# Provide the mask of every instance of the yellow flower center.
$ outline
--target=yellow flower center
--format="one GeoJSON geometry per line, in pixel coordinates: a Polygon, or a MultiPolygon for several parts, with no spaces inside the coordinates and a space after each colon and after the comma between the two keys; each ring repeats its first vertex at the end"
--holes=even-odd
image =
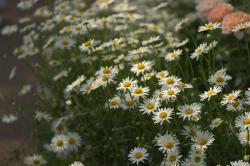
{"type": "Polygon", "coordinates": [[[140,152],[135,152],[134,155],[135,158],[138,159],[142,158],[143,154],[140,152]]]}
{"type": "Polygon", "coordinates": [[[193,113],[193,110],[191,108],[187,108],[185,111],[185,113],[189,115],[193,113]]]}
{"type": "Polygon", "coordinates": [[[88,47],[92,46],[91,45],[91,41],[87,41],[83,43],[83,46],[88,47]]]}
{"type": "Polygon", "coordinates": [[[161,77],[164,77],[165,75],[164,71],[162,71],[157,74],[161,77]]]}
{"type": "Polygon", "coordinates": [[[76,32],[77,31],[80,31],[82,28],[79,26],[75,27],[76,32]]]}
{"type": "Polygon", "coordinates": [[[137,69],[142,70],[145,68],[145,65],[141,63],[140,63],[138,64],[137,65],[137,69]]]}
{"type": "Polygon", "coordinates": [[[103,70],[103,74],[108,74],[112,71],[107,67],[105,67],[103,70]]]}
{"type": "Polygon", "coordinates": [[[245,137],[246,140],[249,141],[250,141],[250,134],[248,132],[245,137]]]}
{"type": "Polygon", "coordinates": [[[60,147],[64,145],[64,142],[63,141],[59,139],[59,140],[56,141],[56,145],[60,147]]]}
{"type": "Polygon", "coordinates": [[[203,53],[203,49],[202,48],[198,48],[197,47],[196,52],[200,54],[203,53]]]}
{"type": "Polygon", "coordinates": [[[72,138],[72,137],[68,139],[68,144],[70,145],[74,145],[76,142],[75,138],[72,138]]]}
{"type": "Polygon", "coordinates": [[[107,81],[108,79],[109,78],[105,75],[102,75],[102,81],[107,81]]]}
{"type": "Polygon", "coordinates": [[[224,82],[224,78],[221,76],[217,76],[216,78],[216,82],[220,83],[224,82]]]}
{"type": "Polygon", "coordinates": [[[41,164],[40,160],[33,160],[33,164],[36,165],[40,165],[41,164]]]}
{"type": "Polygon", "coordinates": [[[150,110],[154,109],[155,104],[151,102],[149,103],[147,103],[146,107],[148,107],[146,108],[150,110]]]}
{"type": "Polygon", "coordinates": [[[175,91],[171,89],[169,90],[167,90],[167,94],[170,96],[174,95],[175,91]]]}
{"type": "Polygon", "coordinates": [[[116,100],[112,100],[110,104],[112,105],[110,106],[114,106],[117,105],[118,102],[116,100]]]}
{"type": "Polygon", "coordinates": [[[174,146],[172,141],[170,140],[166,140],[164,143],[164,147],[168,149],[170,149],[174,146]]]}
{"type": "Polygon", "coordinates": [[[198,144],[202,146],[206,144],[207,144],[207,139],[202,137],[198,139],[197,144],[198,144]]]}
{"type": "Polygon", "coordinates": [[[136,88],[132,91],[136,94],[141,94],[142,93],[142,89],[138,87],[136,88]]]}
{"type": "Polygon", "coordinates": [[[207,91],[207,96],[211,96],[215,93],[211,90],[207,91]]]}
{"type": "Polygon", "coordinates": [[[126,101],[126,105],[130,107],[131,106],[133,105],[133,102],[131,101],[126,101]]]}
{"type": "Polygon", "coordinates": [[[169,55],[173,58],[176,58],[177,57],[177,53],[175,52],[174,52],[169,55]]]}
{"type": "Polygon", "coordinates": [[[243,119],[244,126],[245,125],[249,125],[250,123],[250,117],[247,117],[243,119]]]}
{"type": "Polygon", "coordinates": [[[207,23],[209,24],[205,24],[205,27],[208,29],[210,29],[214,27],[215,26],[211,23],[207,23]]]}
{"type": "Polygon", "coordinates": [[[126,82],[123,83],[123,86],[127,88],[131,86],[131,82],[126,81],[126,82]]]}
{"type": "Polygon", "coordinates": [[[236,98],[232,95],[228,95],[230,96],[227,96],[227,99],[232,101],[233,100],[236,98]]]}
{"type": "Polygon", "coordinates": [[[175,83],[174,79],[170,78],[167,78],[165,82],[167,83],[165,84],[170,84],[171,85],[175,83]]]}
{"type": "Polygon", "coordinates": [[[236,108],[240,105],[240,104],[239,100],[235,100],[232,104],[233,107],[236,108]]]}
{"type": "Polygon", "coordinates": [[[90,91],[92,88],[92,86],[90,85],[86,85],[85,88],[86,91],[90,91]]]}
{"type": "Polygon", "coordinates": [[[199,156],[195,156],[194,159],[195,162],[198,163],[201,161],[201,157],[199,156]]]}
{"type": "Polygon", "coordinates": [[[176,155],[172,155],[169,157],[169,161],[173,162],[176,161],[177,157],[176,155]]]}
{"type": "Polygon", "coordinates": [[[64,45],[69,45],[69,41],[67,40],[65,40],[61,43],[64,45]]]}
{"type": "Polygon", "coordinates": [[[161,119],[164,119],[169,115],[165,112],[161,112],[160,111],[159,116],[161,119]]]}
{"type": "Polygon", "coordinates": [[[190,129],[188,133],[191,137],[196,135],[196,131],[194,129],[190,129]]]}

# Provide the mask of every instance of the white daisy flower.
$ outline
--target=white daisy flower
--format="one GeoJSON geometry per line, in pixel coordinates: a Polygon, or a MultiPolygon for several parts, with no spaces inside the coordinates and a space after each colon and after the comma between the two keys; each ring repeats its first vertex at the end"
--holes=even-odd
{"type": "Polygon", "coordinates": [[[210,125],[208,126],[212,129],[214,129],[221,125],[223,122],[224,121],[220,118],[216,118],[212,120],[210,125]]]}
{"type": "Polygon", "coordinates": [[[172,118],[171,116],[173,112],[173,109],[171,108],[159,108],[156,113],[155,111],[153,114],[153,118],[152,118],[154,122],[155,123],[159,123],[160,125],[164,124],[162,123],[165,122],[165,121],[169,123],[172,118]]]}
{"type": "Polygon", "coordinates": [[[221,23],[214,22],[216,23],[210,23],[203,25],[199,27],[199,32],[201,32],[211,30],[217,29],[221,28],[221,23]]]}
{"type": "Polygon", "coordinates": [[[106,108],[115,109],[116,109],[120,107],[121,99],[119,96],[117,96],[113,97],[111,100],[110,98],[107,104],[106,103],[106,108]]]}
{"type": "Polygon", "coordinates": [[[250,131],[244,130],[245,131],[241,131],[239,134],[239,139],[242,145],[243,143],[244,147],[246,145],[250,145],[250,131]]]}
{"type": "Polygon", "coordinates": [[[60,134],[58,133],[63,133],[67,132],[67,127],[64,120],[61,118],[57,119],[52,122],[52,129],[54,132],[60,134]]]}
{"type": "Polygon", "coordinates": [[[235,32],[242,31],[240,30],[245,30],[250,28],[250,21],[247,22],[243,23],[241,23],[239,24],[234,27],[232,31],[235,32]]]}
{"type": "Polygon", "coordinates": [[[16,25],[8,25],[4,26],[1,30],[1,34],[4,35],[10,35],[17,32],[18,30],[18,26],[16,25]]]}
{"type": "Polygon", "coordinates": [[[146,53],[149,53],[150,51],[148,47],[141,47],[135,50],[130,51],[129,54],[130,55],[140,55],[141,56],[146,53]]]}
{"type": "Polygon", "coordinates": [[[132,65],[131,71],[137,75],[137,76],[141,74],[144,74],[146,71],[150,71],[152,67],[152,63],[149,61],[143,61],[143,62],[135,64],[132,65]]]}
{"type": "Polygon", "coordinates": [[[160,78],[164,78],[168,76],[169,74],[169,72],[165,70],[164,72],[163,70],[161,71],[156,73],[156,77],[162,79],[160,78]]]}
{"type": "Polygon", "coordinates": [[[116,65],[115,67],[109,66],[111,67],[105,66],[105,67],[101,67],[101,69],[96,72],[95,75],[98,76],[105,74],[106,75],[110,75],[115,76],[119,71],[116,65]]]}
{"type": "Polygon", "coordinates": [[[124,79],[120,82],[118,88],[117,86],[117,90],[124,90],[122,91],[130,90],[134,87],[137,86],[138,81],[136,80],[132,80],[134,79],[128,77],[124,79]]]}
{"type": "MultiPolygon", "coordinates": [[[[206,166],[205,161],[205,157],[203,153],[197,152],[194,150],[193,149],[189,155],[189,159],[185,160],[190,162],[188,163],[191,164],[193,166],[206,166]]],[[[191,165],[187,165],[183,164],[185,166],[189,166],[191,165]]]]}
{"type": "Polygon", "coordinates": [[[222,91],[221,87],[217,86],[213,86],[215,87],[209,87],[211,88],[207,91],[206,91],[202,94],[200,94],[200,98],[202,98],[199,100],[204,101],[206,99],[208,99],[208,102],[212,96],[215,96],[222,91]]]}
{"type": "Polygon", "coordinates": [[[150,37],[150,39],[144,41],[143,40],[142,45],[146,46],[144,45],[149,45],[156,42],[161,40],[160,37],[161,36],[157,36],[155,37],[150,37]]]}
{"type": "Polygon", "coordinates": [[[78,161],[74,161],[73,163],[68,166],[84,166],[84,164],[82,164],[82,163],[78,161]]]}
{"type": "Polygon", "coordinates": [[[4,123],[9,124],[14,122],[18,119],[17,116],[13,115],[14,114],[10,114],[8,115],[3,115],[1,119],[2,123],[4,123]]]}
{"type": "Polygon", "coordinates": [[[147,99],[142,102],[144,103],[140,105],[140,111],[144,113],[142,114],[150,114],[154,112],[154,111],[160,107],[160,103],[157,98],[150,98],[152,99],[147,99]]]}
{"type": "Polygon", "coordinates": [[[250,164],[247,162],[240,160],[238,161],[230,162],[230,165],[233,166],[250,166],[250,164]]]}
{"type": "Polygon", "coordinates": [[[84,25],[83,24],[80,24],[72,26],[70,30],[72,34],[77,35],[81,35],[85,33],[87,33],[87,31],[84,25]]]}
{"type": "Polygon", "coordinates": [[[41,166],[47,164],[47,162],[43,157],[42,155],[35,154],[31,156],[26,156],[24,159],[24,164],[28,166],[41,166]]]}
{"type": "Polygon", "coordinates": [[[194,103],[189,105],[187,104],[186,104],[182,106],[179,107],[178,110],[181,111],[176,114],[179,115],[182,119],[183,117],[183,120],[187,119],[190,120],[194,117],[198,117],[200,115],[201,111],[201,106],[202,108],[201,104],[197,103],[194,103]]]}
{"type": "Polygon", "coordinates": [[[184,91],[185,89],[189,89],[193,88],[192,84],[187,83],[180,81],[177,86],[181,91],[184,91]]]}
{"type": "Polygon", "coordinates": [[[174,61],[178,59],[179,59],[182,54],[183,51],[180,49],[176,49],[178,50],[174,50],[173,52],[167,54],[165,58],[166,61],[174,61]]]}
{"type": "Polygon", "coordinates": [[[226,104],[230,103],[230,104],[235,102],[235,101],[240,94],[241,91],[240,90],[237,90],[233,91],[231,93],[227,94],[226,93],[222,99],[221,103],[222,105],[226,105],[226,104]]]}
{"type": "Polygon", "coordinates": [[[205,149],[214,142],[214,138],[213,134],[207,131],[200,131],[202,132],[197,132],[196,136],[192,138],[191,139],[193,143],[194,141],[194,145],[193,146],[197,148],[200,148],[205,149]]]}
{"type": "Polygon", "coordinates": [[[83,75],[80,76],[74,81],[70,84],[66,86],[68,87],[65,88],[65,92],[69,93],[70,92],[76,87],[80,86],[80,84],[87,78],[83,75]]]}
{"type": "Polygon", "coordinates": [[[160,148],[158,149],[164,153],[167,153],[172,152],[178,150],[178,148],[179,142],[176,137],[168,133],[163,134],[165,135],[158,135],[156,138],[157,146],[160,148]]]}
{"type": "Polygon", "coordinates": [[[51,119],[52,120],[51,114],[50,116],[48,113],[39,111],[35,111],[34,119],[40,122],[43,120],[47,121],[48,123],[51,119]]]}
{"type": "Polygon", "coordinates": [[[194,59],[198,60],[201,55],[204,54],[208,53],[209,48],[208,47],[207,43],[203,43],[199,45],[198,48],[195,49],[195,52],[191,54],[191,59],[194,59]]]}
{"type": "Polygon", "coordinates": [[[93,39],[90,40],[86,41],[82,43],[79,47],[79,49],[83,52],[87,52],[94,48],[96,45],[97,43],[98,42],[93,39]]]}
{"type": "Polygon", "coordinates": [[[241,100],[237,99],[236,100],[235,99],[233,103],[231,103],[227,104],[226,110],[227,109],[229,111],[241,111],[243,108],[243,103],[245,103],[241,100]]]}
{"type": "Polygon", "coordinates": [[[99,75],[95,81],[96,82],[94,82],[96,87],[101,87],[99,86],[106,87],[109,83],[110,85],[113,81],[114,83],[114,76],[116,75],[112,75],[102,74],[103,75],[99,75]]]}
{"type": "Polygon", "coordinates": [[[177,166],[179,164],[181,157],[180,152],[177,150],[169,152],[168,152],[166,157],[165,157],[161,163],[161,165],[159,166],[177,166]]]}
{"type": "Polygon", "coordinates": [[[126,94],[124,98],[122,100],[120,105],[123,110],[130,110],[135,107],[135,106],[137,103],[137,99],[135,98],[130,98],[132,97],[128,94],[126,94]]]}
{"type": "Polygon", "coordinates": [[[183,129],[182,134],[187,138],[191,138],[195,137],[197,133],[201,131],[200,129],[201,128],[195,125],[190,125],[192,126],[184,126],[184,131],[183,129]]]}
{"type": "Polygon", "coordinates": [[[163,93],[162,97],[164,100],[169,101],[175,101],[177,96],[180,92],[180,89],[175,87],[172,87],[162,90],[162,95],[163,93]]]}
{"type": "Polygon", "coordinates": [[[148,72],[143,75],[141,79],[142,81],[146,81],[149,80],[155,76],[155,72],[153,70],[152,72],[148,72]]]}
{"type": "Polygon", "coordinates": [[[56,48],[63,49],[70,49],[75,43],[75,41],[68,36],[61,36],[63,37],[59,37],[56,39],[55,46],[56,48]]]}
{"type": "Polygon", "coordinates": [[[210,84],[211,84],[223,87],[226,85],[227,85],[227,81],[231,80],[233,78],[226,73],[226,69],[224,68],[221,69],[217,71],[216,72],[216,73],[210,76],[208,80],[210,84]]]}
{"type": "Polygon", "coordinates": [[[241,129],[241,130],[250,129],[250,112],[244,112],[246,113],[242,114],[236,118],[235,122],[235,126],[241,129]]]}
{"type": "Polygon", "coordinates": [[[159,100],[160,101],[162,101],[163,97],[163,93],[162,90],[158,89],[154,92],[153,96],[159,100]]]}
{"type": "Polygon", "coordinates": [[[209,51],[210,50],[214,48],[218,45],[218,41],[214,40],[215,41],[210,42],[208,46],[209,51]]]}
{"type": "Polygon", "coordinates": [[[93,79],[90,79],[88,80],[83,84],[81,86],[80,90],[82,93],[83,94],[88,94],[97,87],[95,85],[97,84],[95,84],[93,79]]]}
{"type": "Polygon", "coordinates": [[[131,92],[132,96],[133,96],[137,98],[142,97],[143,98],[148,95],[149,91],[149,88],[147,87],[137,86],[131,89],[133,90],[131,92]]]}
{"type": "Polygon", "coordinates": [[[144,163],[145,160],[147,160],[147,157],[150,155],[147,153],[147,149],[146,149],[142,147],[136,147],[130,151],[128,156],[129,160],[130,161],[134,164],[144,163]]]}
{"type": "Polygon", "coordinates": [[[56,135],[52,138],[51,143],[51,147],[54,152],[61,152],[65,151],[68,147],[68,143],[67,136],[63,134],[58,134],[60,135],[56,135]]]}
{"type": "Polygon", "coordinates": [[[67,134],[67,139],[68,149],[71,150],[75,151],[76,150],[81,146],[81,138],[78,133],[74,132],[70,132],[68,133],[67,134]]]}
{"type": "Polygon", "coordinates": [[[168,76],[164,78],[161,78],[159,81],[159,85],[163,86],[164,87],[173,87],[178,86],[178,85],[181,80],[181,79],[175,76],[168,76]]]}

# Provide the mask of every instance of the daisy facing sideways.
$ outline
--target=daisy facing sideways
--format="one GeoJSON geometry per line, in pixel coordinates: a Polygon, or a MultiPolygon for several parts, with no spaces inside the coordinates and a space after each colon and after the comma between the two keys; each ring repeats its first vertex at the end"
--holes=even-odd
{"type": "Polygon", "coordinates": [[[204,101],[206,99],[208,99],[208,102],[210,100],[212,96],[215,96],[222,91],[221,87],[217,86],[215,86],[211,88],[207,91],[206,91],[202,94],[200,94],[200,98],[202,98],[199,100],[204,101]]]}

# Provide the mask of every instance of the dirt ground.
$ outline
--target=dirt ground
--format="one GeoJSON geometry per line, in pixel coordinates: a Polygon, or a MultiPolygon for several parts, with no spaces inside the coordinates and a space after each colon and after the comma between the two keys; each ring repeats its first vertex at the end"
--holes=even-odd
{"type": "MultiPolygon", "coordinates": [[[[16,149],[24,148],[25,149],[29,149],[28,137],[31,129],[31,113],[34,108],[34,97],[30,93],[22,97],[18,96],[18,92],[22,86],[22,85],[31,83],[34,84],[36,82],[31,72],[26,65],[15,57],[12,53],[15,47],[17,47],[21,39],[19,35],[3,36],[2,37],[0,33],[0,93],[6,98],[12,99],[9,101],[15,101],[15,104],[10,104],[13,102],[4,102],[0,100],[0,118],[2,115],[10,113],[17,114],[18,110],[16,106],[20,105],[22,112],[18,112],[18,120],[12,124],[4,124],[0,122],[0,166],[2,166],[4,159],[9,158],[13,155],[17,153],[16,149]],[[8,79],[10,71],[14,65],[16,67],[16,71],[17,75],[11,80],[8,79]]],[[[4,25],[8,25],[15,24],[18,20],[18,18],[29,14],[28,12],[24,13],[16,8],[16,3],[20,0],[6,0],[6,8],[0,8],[0,15],[4,21],[0,25],[0,30],[4,25]]],[[[23,160],[14,159],[14,161],[9,165],[14,166],[22,166],[23,160]]]]}

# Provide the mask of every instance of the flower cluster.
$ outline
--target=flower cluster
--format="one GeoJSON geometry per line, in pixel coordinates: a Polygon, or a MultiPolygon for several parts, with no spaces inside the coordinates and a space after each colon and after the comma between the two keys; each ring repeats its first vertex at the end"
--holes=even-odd
{"type": "MultiPolygon", "coordinates": [[[[37,62],[31,61],[30,65],[34,71],[41,79],[41,85],[35,89],[39,102],[33,116],[36,123],[33,135],[37,137],[40,144],[39,148],[33,150],[40,155],[27,156],[24,161],[27,166],[58,165],[80,166],[87,165],[121,165],[142,164],[166,166],[174,166],[181,165],[185,166],[228,165],[249,165],[247,159],[250,140],[250,95],[248,71],[244,71],[239,77],[237,67],[244,67],[248,69],[250,54],[247,41],[247,55],[244,51],[241,57],[234,55],[244,50],[242,45],[237,46],[232,42],[224,42],[222,36],[215,34],[218,28],[224,33],[248,32],[250,17],[246,12],[234,11],[234,6],[221,0],[198,0],[197,8],[199,15],[207,18],[211,22],[196,28],[197,17],[193,17],[194,11],[190,11],[185,19],[180,18],[179,14],[174,12],[181,2],[172,0],[167,3],[162,1],[143,0],[139,1],[119,0],[99,0],[88,2],[80,0],[55,0],[54,5],[41,7],[34,11],[34,17],[43,20],[35,23],[30,18],[23,18],[18,21],[20,25],[3,28],[2,34],[9,35],[15,32],[21,33],[23,42],[13,53],[21,60],[28,61],[30,57],[36,58],[37,62]],[[209,33],[200,33],[205,31],[209,33]]],[[[36,4],[37,0],[23,0],[16,6],[23,10],[27,10],[36,4]]],[[[31,85],[25,85],[18,94],[22,96],[33,90],[31,85]]],[[[11,114],[1,120],[7,123],[18,120],[11,114]]],[[[11,71],[9,78],[13,80],[16,70],[15,66],[11,71]]],[[[189,0],[182,3],[190,4],[189,0]]]]}

